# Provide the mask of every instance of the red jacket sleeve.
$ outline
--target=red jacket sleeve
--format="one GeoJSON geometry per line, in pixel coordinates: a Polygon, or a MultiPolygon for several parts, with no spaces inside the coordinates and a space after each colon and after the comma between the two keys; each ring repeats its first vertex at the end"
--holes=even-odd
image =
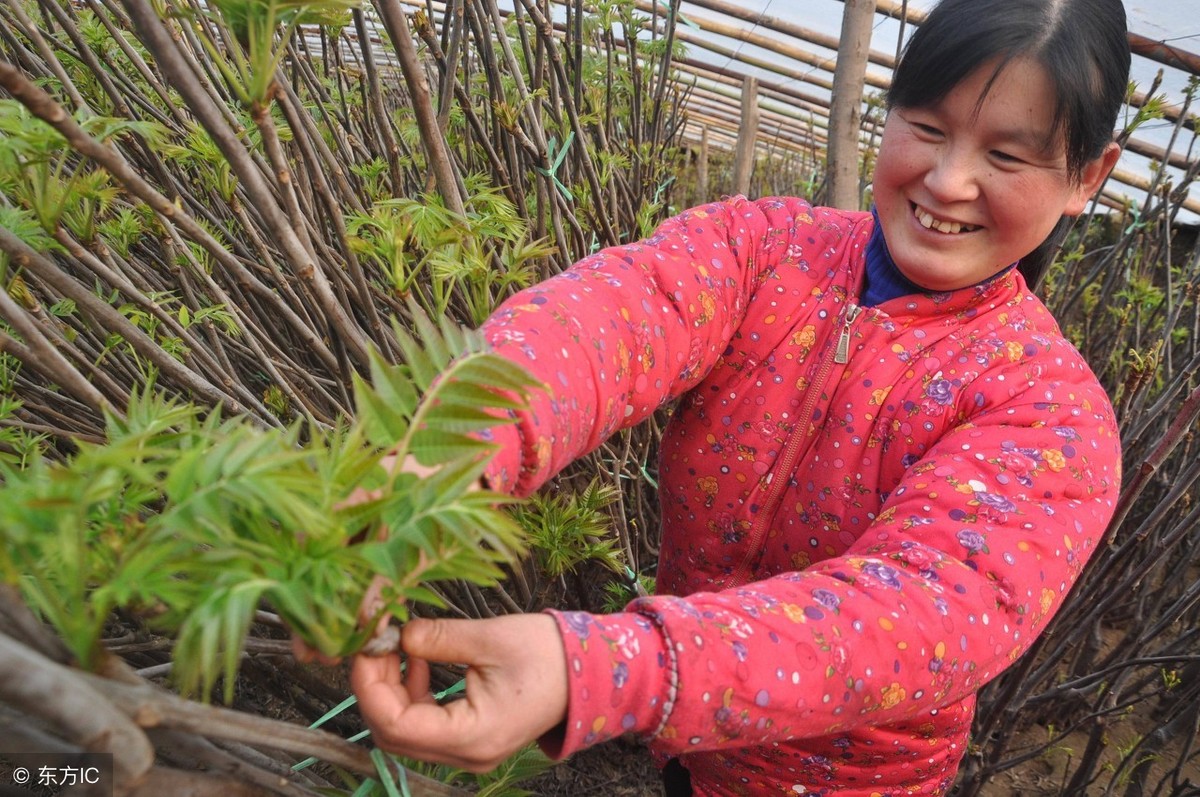
{"type": "Polygon", "coordinates": [[[481,327],[495,352],[528,369],[547,389],[533,393],[529,410],[519,413],[516,424],[492,431],[499,450],[486,475],[493,488],[527,495],[576,458],[596,448],[616,430],[637,424],[666,402],[690,389],[710,370],[738,326],[756,284],[779,257],[771,255],[800,226],[813,224],[810,205],[798,199],[755,203],[739,198],[693,209],[663,223],[652,237],[639,243],[602,250],[559,275],[510,298],[481,327]]]}
{"type": "Polygon", "coordinates": [[[1098,384],[1057,385],[1059,402],[1017,396],[952,431],[908,471],[874,523],[844,555],[817,563],[807,569],[715,593],[639,599],[618,615],[560,614],[559,621],[567,647],[572,701],[564,737],[545,744],[551,754],[563,755],[628,731],[654,736],[660,751],[677,753],[825,735],[860,724],[889,724],[968,697],[1025,651],[1061,603],[1112,516],[1119,485],[1119,443],[1109,404],[1098,384]]]}

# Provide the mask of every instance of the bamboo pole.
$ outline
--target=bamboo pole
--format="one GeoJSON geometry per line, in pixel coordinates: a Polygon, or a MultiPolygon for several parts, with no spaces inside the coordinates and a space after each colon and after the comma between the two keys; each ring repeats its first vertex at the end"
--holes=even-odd
{"type": "MultiPolygon", "coordinates": [[[[790,38],[808,42],[835,52],[839,49],[839,41],[837,37],[815,31],[779,18],[747,9],[741,5],[723,0],[689,0],[688,4],[738,19],[757,27],[780,33],[790,38]]],[[[895,57],[889,54],[873,50],[868,50],[868,60],[889,70],[895,68],[895,57]]],[[[644,0],[638,0],[638,8],[644,10],[649,3],[644,0]]]]}
{"type": "MultiPolygon", "coordinates": [[[[1189,52],[1160,40],[1154,40],[1129,31],[1128,38],[1131,50],[1135,53],[1161,64],[1187,72],[1194,75],[1200,75],[1200,55],[1189,52]]],[[[918,25],[924,23],[927,13],[904,3],[898,3],[893,0],[878,0],[878,12],[895,19],[918,25]]],[[[699,5],[704,5],[698,0],[692,0],[699,5]]]]}
{"type": "MultiPolygon", "coordinates": [[[[741,128],[740,117],[722,106],[701,102],[689,107],[689,118],[698,124],[711,126],[714,134],[719,133],[723,145],[717,148],[733,152],[737,149],[738,136],[741,128]]],[[[793,150],[799,152],[809,152],[824,150],[826,144],[824,140],[807,137],[800,133],[783,129],[776,125],[770,125],[771,129],[793,150]]],[[[760,121],[759,129],[766,126],[760,121]]]]}
{"type": "MultiPolygon", "coordinates": [[[[687,17],[699,26],[701,30],[753,45],[790,60],[810,65],[830,74],[834,72],[836,65],[836,58],[817,55],[809,51],[765,35],[703,16],[692,14],[687,17]]],[[[680,40],[710,49],[714,49],[711,43],[701,38],[682,30],[676,35],[680,40]]],[[[865,79],[867,84],[875,88],[884,89],[890,84],[888,78],[874,73],[868,73],[865,79]]],[[[832,84],[826,81],[822,88],[831,88],[832,84]]],[[[737,60],[750,61],[748,56],[737,60]]]]}
{"type": "Polygon", "coordinates": [[[1162,41],[1157,41],[1129,31],[1128,37],[1131,49],[1134,53],[1167,66],[1187,72],[1193,75],[1200,75],[1200,55],[1185,51],[1175,46],[1162,41]]]}
{"type": "MultiPolygon", "coordinates": [[[[828,124],[825,118],[806,111],[797,112],[773,99],[765,98],[760,83],[759,88],[759,110],[762,117],[776,123],[800,130],[805,130],[813,125],[827,134],[828,124]]],[[[740,103],[744,84],[741,80],[736,85],[697,80],[692,86],[689,108],[698,97],[717,103],[723,104],[730,113],[736,114],[737,110],[731,101],[736,99],[740,103]]]]}
{"type": "MultiPolygon", "coordinates": [[[[1153,181],[1141,175],[1120,169],[1114,169],[1111,174],[1111,178],[1125,185],[1147,192],[1151,191],[1154,187],[1153,181]]],[[[1194,213],[1200,214],[1200,201],[1189,198],[1184,198],[1176,202],[1184,208],[1194,213]]]]}
{"type": "MultiPolygon", "coordinates": [[[[724,117],[708,115],[702,112],[689,112],[690,118],[685,130],[685,143],[698,144],[701,128],[709,127],[710,153],[710,163],[712,151],[732,152],[736,149],[738,128],[736,122],[724,117]]],[[[815,150],[809,143],[783,137],[775,141],[777,147],[793,154],[810,154],[815,150]]]]}
{"type": "MultiPolygon", "coordinates": [[[[819,115],[822,119],[828,120],[830,100],[793,89],[784,84],[764,79],[760,74],[759,81],[761,96],[769,96],[776,100],[790,105],[798,109],[819,115]]],[[[707,64],[701,61],[686,58],[675,60],[681,72],[689,75],[707,77],[739,91],[744,73],[739,72],[714,64],[707,64]]]]}

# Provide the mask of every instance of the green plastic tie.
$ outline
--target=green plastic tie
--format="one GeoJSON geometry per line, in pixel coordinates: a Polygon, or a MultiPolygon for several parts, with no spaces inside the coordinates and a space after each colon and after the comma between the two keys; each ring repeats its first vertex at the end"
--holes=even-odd
{"type": "Polygon", "coordinates": [[[671,176],[661,184],[656,190],[653,202],[658,205],[663,192],[671,185],[675,182],[676,178],[675,176],[671,176]]]}
{"type": "MultiPolygon", "coordinates": [[[[352,694],[308,727],[315,729],[356,704],[357,700],[352,694]]],[[[457,683],[434,695],[435,701],[440,701],[447,697],[457,694],[465,690],[465,679],[461,679],[457,683]]],[[[291,771],[300,771],[318,762],[318,757],[313,756],[295,764],[291,767],[291,771]]],[[[356,742],[370,735],[370,730],[364,730],[348,738],[349,742],[356,742]]],[[[401,790],[404,795],[408,795],[406,778],[401,767],[401,790]]],[[[352,797],[359,797],[357,790],[352,797]]],[[[381,751],[375,750],[372,755],[376,753],[381,751]]]]}
{"type": "Polygon", "coordinates": [[[435,701],[440,701],[446,697],[465,691],[465,679],[460,679],[458,682],[444,690],[434,695],[435,701]]]}
{"type": "Polygon", "coordinates": [[[1141,218],[1140,208],[1132,207],[1129,212],[1133,220],[1126,228],[1123,233],[1124,236],[1127,236],[1146,227],[1149,223],[1141,218]]]}
{"type": "Polygon", "coordinates": [[[648,473],[645,462],[640,465],[640,471],[642,475],[651,486],[656,490],[658,489],[658,482],[648,473]]]}
{"type": "MultiPolygon", "coordinates": [[[[356,704],[357,700],[352,694],[309,726],[314,729],[318,728],[330,720],[356,704]]],[[[314,756],[301,761],[291,767],[292,771],[300,771],[316,763],[319,759],[314,756]]],[[[369,734],[369,731],[364,731],[350,738],[350,742],[357,741],[369,734]]]]}
{"type": "MultiPolygon", "coordinates": [[[[313,765],[318,762],[319,758],[314,756],[306,759],[290,767],[294,771],[299,771],[313,765]]],[[[352,743],[359,741],[371,734],[369,729],[353,735],[346,740],[352,743]]]]}
{"type": "MultiPolygon", "coordinates": [[[[696,23],[685,17],[681,14],[676,15],[676,22],[683,24],[696,30],[700,30],[700,26],[696,23]]],[[[671,5],[664,0],[660,0],[659,6],[665,9],[667,18],[670,19],[672,15],[670,6],[671,5]]]]}
{"type": "Polygon", "coordinates": [[[547,169],[536,167],[537,172],[550,178],[554,183],[556,187],[568,201],[574,201],[573,193],[562,183],[557,174],[574,139],[574,131],[569,131],[561,149],[557,149],[557,138],[552,138],[547,142],[548,159],[552,161],[551,167],[547,169]]]}

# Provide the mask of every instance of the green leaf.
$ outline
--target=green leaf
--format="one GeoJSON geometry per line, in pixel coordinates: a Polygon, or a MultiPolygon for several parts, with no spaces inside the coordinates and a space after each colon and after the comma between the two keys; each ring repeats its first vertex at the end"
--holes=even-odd
{"type": "Polygon", "coordinates": [[[517,784],[535,777],[555,766],[555,762],[544,755],[536,745],[529,745],[516,753],[491,772],[478,776],[479,789],[476,797],[516,797],[533,793],[515,788],[517,784]]]}
{"type": "Polygon", "coordinates": [[[461,458],[473,457],[491,449],[492,445],[461,434],[450,433],[432,429],[426,429],[413,435],[409,451],[421,465],[431,466],[443,464],[461,458]]]}
{"type": "Polygon", "coordinates": [[[500,356],[491,354],[477,354],[460,359],[447,371],[446,379],[469,384],[485,385],[492,390],[510,390],[522,396],[531,388],[542,385],[526,371],[500,356]]]}
{"type": "Polygon", "coordinates": [[[360,385],[364,384],[355,377],[355,399],[359,417],[369,440],[377,448],[386,450],[405,438],[409,428],[407,419],[377,393],[373,391],[361,390],[360,385]]]}
{"type": "Polygon", "coordinates": [[[231,583],[214,586],[204,599],[187,617],[180,629],[174,659],[173,673],[182,691],[187,694],[200,693],[203,698],[208,696],[218,677],[224,678],[224,698],[227,703],[232,701],[239,661],[247,634],[260,598],[273,583],[264,579],[242,577],[230,572],[225,580],[231,583]]]}
{"type": "MultiPolygon", "coordinates": [[[[496,409],[518,409],[525,403],[517,398],[507,396],[490,387],[486,387],[475,381],[463,381],[463,372],[458,372],[441,381],[433,395],[439,405],[433,409],[439,409],[443,406],[464,407],[484,407],[496,409]]],[[[503,420],[493,416],[491,421],[503,420]]]]}

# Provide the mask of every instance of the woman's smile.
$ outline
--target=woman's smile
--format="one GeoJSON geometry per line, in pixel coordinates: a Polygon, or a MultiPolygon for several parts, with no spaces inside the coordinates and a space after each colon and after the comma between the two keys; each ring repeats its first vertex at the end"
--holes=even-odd
{"type": "Polygon", "coordinates": [[[973,225],[953,220],[939,218],[930,211],[914,203],[911,203],[916,220],[924,227],[945,234],[954,235],[973,232],[981,228],[977,225],[973,225]]]}

